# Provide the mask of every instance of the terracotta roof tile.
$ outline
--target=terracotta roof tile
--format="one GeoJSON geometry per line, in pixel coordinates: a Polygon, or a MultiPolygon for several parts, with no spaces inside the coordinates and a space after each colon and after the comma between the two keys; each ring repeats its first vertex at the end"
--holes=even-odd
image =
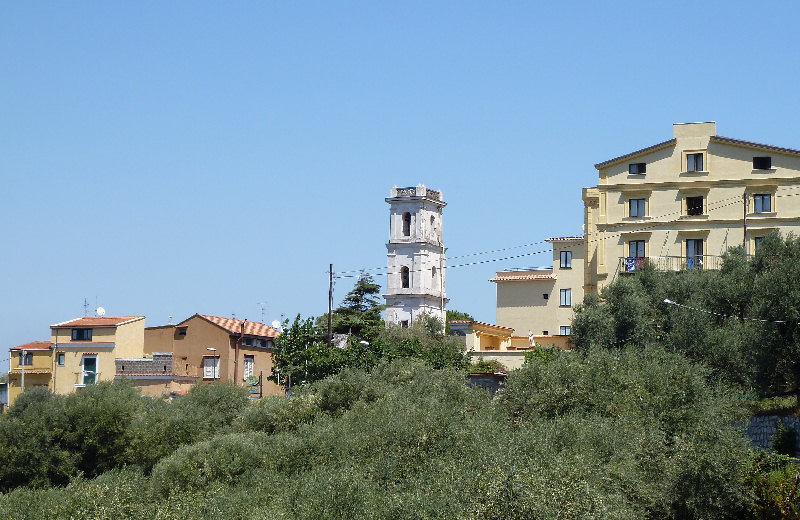
{"type": "Polygon", "coordinates": [[[473,320],[453,320],[448,323],[453,324],[471,324],[478,325],[494,329],[505,331],[509,331],[513,332],[514,330],[513,328],[505,327],[501,326],[473,320]]]}
{"type": "Polygon", "coordinates": [[[83,317],[60,323],[51,326],[51,328],[74,327],[115,327],[128,322],[144,319],[144,316],[105,316],[101,317],[97,316],[85,316],[83,317]]]}
{"type": "Polygon", "coordinates": [[[534,281],[557,280],[557,275],[551,270],[528,270],[515,272],[514,271],[498,272],[496,277],[489,279],[490,282],[522,281],[534,281]]]}
{"type": "MultiPolygon", "coordinates": [[[[277,337],[280,333],[275,329],[261,322],[249,321],[244,321],[245,326],[244,331],[245,335],[266,337],[271,338],[277,337]]],[[[243,320],[232,318],[227,318],[200,314],[201,317],[219,326],[232,334],[240,334],[243,320]]]]}
{"type": "Polygon", "coordinates": [[[49,350],[51,347],[51,341],[36,341],[17,346],[10,349],[11,350],[49,350]]]}

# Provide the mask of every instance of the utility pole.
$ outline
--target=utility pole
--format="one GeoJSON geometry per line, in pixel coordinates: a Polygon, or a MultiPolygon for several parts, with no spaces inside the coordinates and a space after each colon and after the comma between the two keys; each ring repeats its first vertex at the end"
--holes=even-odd
{"type": "Polygon", "coordinates": [[[331,262],[329,272],[329,292],[328,325],[328,331],[327,342],[329,349],[332,345],[332,312],[333,290],[333,270],[331,262]]]}
{"type": "Polygon", "coordinates": [[[743,248],[746,256],[747,254],[747,220],[748,202],[749,204],[748,196],[746,188],[743,197],[743,248]]]}

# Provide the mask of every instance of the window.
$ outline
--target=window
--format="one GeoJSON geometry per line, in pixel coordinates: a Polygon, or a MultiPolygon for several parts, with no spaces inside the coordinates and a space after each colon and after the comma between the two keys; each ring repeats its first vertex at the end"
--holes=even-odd
{"type": "Polygon", "coordinates": [[[691,172],[698,172],[703,171],[703,165],[704,155],[701,151],[701,153],[691,153],[686,155],[686,162],[687,166],[686,171],[691,172]]]}
{"type": "Polygon", "coordinates": [[[768,157],[753,157],[753,169],[772,169],[771,162],[771,157],[767,156],[768,157]]]}
{"type": "Polygon", "coordinates": [[[244,378],[253,377],[254,373],[254,355],[244,355],[244,369],[243,374],[244,378]]]}
{"type": "Polygon", "coordinates": [[[82,384],[87,385],[96,383],[97,379],[97,356],[84,356],[82,362],[82,384]]]}
{"type": "Polygon", "coordinates": [[[704,213],[703,206],[703,196],[692,196],[690,197],[686,197],[686,214],[691,216],[696,215],[701,215],[704,213]]]}
{"type": "Polygon", "coordinates": [[[57,365],[60,366],[64,366],[65,364],[65,353],[61,352],[62,353],[57,353],[57,365]]]}
{"type": "Polygon", "coordinates": [[[571,306],[571,289],[561,289],[560,292],[560,306],[571,306]]]}
{"type": "Polygon", "coordinates": [[[571,268],[572,251],[560,251],[560,267],[563,269],[567,268],[571,268]]]}
{"type": "Polygon", "coordinates": [[[242,345],[247,346],[253,346],[254,344],[254,339],[252,338],[247,337],[242,339],[242,345]]]}
{"type": "Polygon", "coordinates": [[[72,341],[92,341],[92,329],[72,329],[72,341]]]}
{"type": "Polygon", "coordinates": [[[560,326],[560,335],[565,336],[571,335],[571,330],[570,326],[560,326]]]}
{"type": "Polygon", "coordinates": [[[643,217],[646,215],[645,210],[645,199],[629,199],[629,217],[643,217]]]}
{"type": "Polygon", "coordinates": [[[401,327],[404,328],[408,328],[409,326],[409,322],[408,320],[404,320],[400,322],[401,327]]]}
{"type": "Polygon", "coordinates": [[[204,379],[220,379],[219,366],[219,357],[203,357],[203,367],[204,371],[203,376],[204,379]]]}
{"type": "Polygon", "coordinates": [[[703,239],[686,239],[686,255],[687,267],[690,269],[702,269],[703,265],[703,239]]]}
{"type": "Polygon", "coordinates": [[[432,281],[435,281],[436,279],[437,269],[435,266],[431,268],[431,277],[432,281]]]}
{"type": "Polygon", "coordinates": [[[629,243],[629,257],[636,258],[645,258],[645,240],[631,240],[629,243]]]}
{"type": "Polygon", "coordinates": [[[402,267],[401,268],[401,282],[402,288],[408,288],[410,287],[410,283],[409,268],[405,266],[404,266],[402,267]]]}
{"type": "Polygon", "coordinates": [[[403,222],[402,226],[403,236],[410,236],[411,219],[411,215],[408,211],[403,214],[403,222]]]}
{"type": "Polygon", "coordinates": [[[259,340],[258,341],[258,346],[263,348],[267,348],[267,340],[261,339],[259,340]]]}
{"type": "Polygon", "coordinates": [[[754,238],[754,242],[755,250],[757,251],[761,244],[764,237],[756,237],[754,238]]]}
{"type": "Polygon", "coordinates": [[[629,174],[645,174],[646,172],[646,163],[630,163],[629,166],[629,174]]]}
{"type": "Polygon", "coordinates": [[[549,335],[549,331],[545,330],[544,330],[542,335],[544,336],[548,336],[549,335]]]}
{"type": "Polygon", "coordinates": [[[178,331],[178,335],[185,336],[187,333],[187,327],[180,327],[176,330],[178,331]]]}
{"type": "Polygon", "coordinates": [[[769,213],[772,211],[771,204],[771,194],[756,194],[753,196],[754,202],[754,213],[769,213]]]}
{"type": "Polygon", "coordinates": [[[548,300],[549,298],[549,294],[544,292],[543,297],[544,300],[548,300]]]}
{"type": "MultiPolygon", "coordinates": [[[[24,365],[27,366],[31,366],[33,363],[33,355],[30,351],[25,353],[24,361],[24,365]]],[[[23,367],[23,355],[21,351],[19,354],[19,365],[23,367]]]]}

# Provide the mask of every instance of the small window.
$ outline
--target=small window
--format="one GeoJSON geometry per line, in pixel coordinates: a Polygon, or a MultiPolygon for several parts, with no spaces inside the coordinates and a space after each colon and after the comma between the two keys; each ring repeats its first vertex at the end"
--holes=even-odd
{"type": "Polygon", "coordinates": [[[768,213],[772,212],[771,203],[771,194],[756,194],[753,196],[754,202],[754,213],[768,213]]]}
{"type": "Polygon", "coordinates": [[[703,196],[695,196],[691,197],[686,197],[686,207],[687,215],[701,215],[704,213],[703,206],[703,196]]]}
{"type": "Polygon", "coordinates": [[[646,163],[630,163],[629,166],[629,174],[645,174],[646,172],[646,163]]]}
{"type": "Polygon", "coordinates": [[[701,153],[693,153],[687,154],[686,158],[687,162],[687,167],[686,171],[691,172],[698,172],[703,171],[704,163],[704,155],[701,151],[701,153]]]}
{"type": "Polygon", "coordinates": [[[72,329],[72,341],[92,341],[92,329],[72,329]]]}
{"type": "Polygon", "coordinates": [[[259,339],[261,340],[258,340],[258,346],[264,348],[268,347],[267,346],[267,340],[263,339],[259,339]]]}
{"type": "Polygon", "coordinates": [[[560,335],[564,336],[568,336],[571,335],[571,330],[570,326],[560,326],[560,335]]]}
{"type": "Polygon", "coordinates": [[[754,238],[754,242],[755,250],[757,251],[759,248],[762,242],[764,237],[756,237],[754,238]]]}
{"type": "Polygon", "coordinates": [[[629,199],[629,217],[645,217],[645,199],[629,199]]]}
{"type": "Polygon", "coordinates": [[[411,220],[411,215],[408,211],[403,214],[403,222],[402,226],[403,236],[410,236],[411,220]]]}
{"type": "Polygon", "coordinates": [[[57,354],[57,365],[60,366],[64,366],[65,364],[65,353],[62,352],[57,354]]]}
{"type": "Polygon", "coordinates": [[[768,157],[753,157],[753,169],[760,169],[764,170],[772,168],[771,163],[771,157],[767,156],[768,157]]]}
{"type": "Polygon", "coordinates": [[[435,266],[431,268],[431,275],[432,281],[436,281],[437,269],[435,266]]]}
{"type": "Polygon", "coordinates": [[[645,258],[645,240],[631,240],[629,243],[629,257],[636,258],[645,258]]]}
{"type": "Polygon", "coordinates": [[[571,306],[571,289],[561,289],[560,292],[560,306],[571,306]]]}
{"type": "Polygon", "coordinates": [[[244,355],[244,369],[243,374],[244,378],[253,377],[254,373],[254,355],[244,355]]]}
{"type": "Polygon", "coordinates": [[[403,328],[407,328],[409,327],[409,323],[408,320],[404,320],[400,322],[401,327],[403,328]]]}
{"type": "Polygon", "coordinates": [[[187,327],[180,327],[176,330],[178,331],[178,335],[185,336],[187,333],[187,327]]]}
{"type": "Polygon", "coordinates": [[[405,266],[404,266],[402,267],[401,268],[401,282],[402,288],[409,288],[410,286],[410,281],[409,268],[405,266]]]}
{"type": "MultiPolygon", "coordinates": [[[[24,361],[24,365],[27,366],[31,366],[33,363],[33,354],[29,352],[25,353],[24,361]]],[[[21,367],[23,364],[23,355],[21,351],[19,354],[19,363],[21,367]]]]}
{"type": "Polygon", "coordinates": [[[219,366],[219,357],[203,357],[203,379],[220,379],[219,366]]]}
{"type": "Polygon", "coordinates": [[[560,267],[563,269],[567,268],[571,268],[572,251],[560,251],[560,267]]]}
{"type": "Polygon", "coordinates": [[[542,335],[544,336],[548,336],[549,335],[549,331],[548,330],[544,330],[542,335]]]}
{"type": "Polygon", "coordinates": [[[544,300],[548,300],[549,298],[549,294],[544,292],[543,297],[544,300]]]}

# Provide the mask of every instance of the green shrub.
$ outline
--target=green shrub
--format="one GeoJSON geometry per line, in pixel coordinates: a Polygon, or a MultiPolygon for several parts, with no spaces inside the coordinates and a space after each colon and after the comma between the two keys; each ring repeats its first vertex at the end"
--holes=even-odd
{"type": "Polygon", "coordinates": [[[790,426],[785,424],[782,418],[778,422],[776,433],[772,439],[773,448],[776,453],[793,457],[796,455],[797,438],[797,432],[790,426]]]}
{"type": "Polygon", "coordinates": [[[302,424],[310,423],[321,411],[320,405],[321,399],[318,395],[307,393],[301,393],[291,398],[279,396],[265,396],[257,402],[252,403],[244,409],[236,421],[236,430],[241,431],[257,431],[271,433],[282,431],[292,431],[302,424]]]}
{"type": "Polygon", "coordinates": [[[759,452],[752,458],[747,480],[755,496],[754,515],[757,520],[800,520],[800,465],[789,457],[784,455],[759,452]]]}

